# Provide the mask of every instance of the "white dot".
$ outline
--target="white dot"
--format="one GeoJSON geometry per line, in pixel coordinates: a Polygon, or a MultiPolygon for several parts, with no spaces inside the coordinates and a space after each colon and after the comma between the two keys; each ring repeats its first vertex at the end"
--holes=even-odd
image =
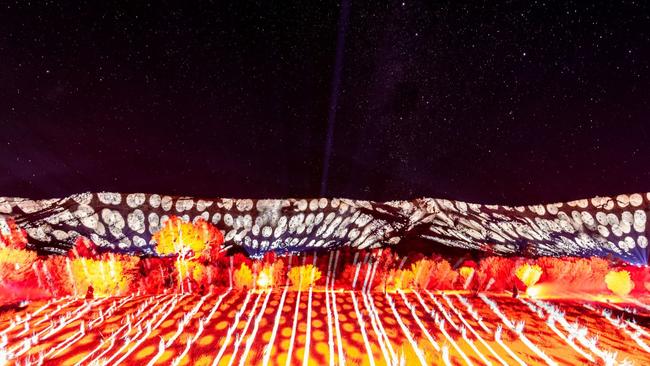
{"type": "Polygon", "coordinates": [[[309,209],[312,211],[314,211],[318,209],[319,205],[319,201],[315,199],[312,199],[309,204],[309,209]]]}
{"type": "Polygon", "coordinates": [[[228,226],[232,226],[234,222],[232,215],[228,214],[225,214],[223,220],[224,220],[224,224],[228,226]]]}
{"type": "Polygon", "coordinates": [[[161,203],[161,199],[160,195],[156,194],[150,195],[149,202],[152,208],[157,208],[159,207],[161,203]]]}
{"type": "Polygon", "coordinates": [[[598,232],[599,232],[601,236],[606,237],[610,236],[609,235],[609,231],[605,226],[601,225],[599,225],[598,228],[598,232]]]}
{"type": "Polygon", "coordinates": [[[640,206],[643,202],[643,199],[641,195],[637,193],[630,195],[629,200],[631,205],[635,207],[636,207],[640,206]]]}
{"type": "Polygon", "coordinates": [[[97,194],[98,198],[101,203],[108,204],[116,205],[120,204],[121,200],[121,194],[119,193],[103,192],[97,194]]]}
{"type": "Polygon", "coordinates": [[[170,196],[164,196],[161,201],[161,207],[162,207],[164,211],[169,211],[171,208],[173,204],[172,199],[170,196]]]}
{"type": "Polygon", "coordinates": [[[128,215],[127,220],[129,228],[141,234],[145,232],[145,226],[144,222],[145,218],[144,213],[139,209],[137,209],[128,215]]]}
{"type": "Polygon", "coordinates": [[[140,193],[135,193],[137,194],[130,194],[128,195],[126,200],[129,207],[133,208],[137,207],[141,205],[145,202],[146,198],[144,194],[140,193]]]}

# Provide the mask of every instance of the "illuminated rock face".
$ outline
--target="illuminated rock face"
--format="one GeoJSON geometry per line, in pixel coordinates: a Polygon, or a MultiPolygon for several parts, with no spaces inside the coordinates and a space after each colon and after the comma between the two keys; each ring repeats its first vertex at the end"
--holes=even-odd
{"type": "Polygon", "coordinates": [[[648,240],[646,231],[647,211],[650,205],[650,194],[636,194],[586,199],[569,202],[516,207],[474,204],[451,200],[426,198],[407,201],[376,202],[345,199],[204,199],[136,193],[132,194],[102,192],[77,194],[60,199],[34,200],[15,198],[0,198],[0,215],[12,215],[21,227],[27,230],[32,245],[45,252],[63,252],[71,246],[76,236],[85,235],[106,249],[139,254],[153,254],[152,235],[169,216],[175,215],[191,221],[201,218],[213,223],[224,232],[226,244],[242,245],[252,255],[260,255],[269,250],[284,251],[299,251],[348,245],[358,248],[365,248],[396,244],[404,237],[419,239],[438,245],[480,250],[496,254],[575,256],[611,256],[635,263],[647,263],[648,240]]]}

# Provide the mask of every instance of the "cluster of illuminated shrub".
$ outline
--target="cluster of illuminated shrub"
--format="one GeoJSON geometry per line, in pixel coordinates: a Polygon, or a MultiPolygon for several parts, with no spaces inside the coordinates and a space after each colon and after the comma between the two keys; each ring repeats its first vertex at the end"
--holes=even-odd
{"type": "MultiPolygon", "coordinates": [[[[272,253],[255,260],[244,255],[224,256],[221,250],[223,234],[214,226],[202,220],[191,223],[171,216],[154,236],[158,256],[149,258],[103,253],[88,239],[80,237],[68,256],[54,256],[40,257],[26,247],[26,234],[8,219],[0,237],[0,286],[13,289],[30,289],[28,295],[12,293],[14,297],[45,297],[69,295],[84,296],[92,285],[94,296],[121,295],[132,292],[158,293],[167,289],[185,291],[204,291],[211,287],[234,287],[240,289],[262,289],[287,286],[295,290],[306,290],[311,287],[324,288],[328,272],[335,288],[350,289],[364,288],[375,291],[392,291],[411,288],[441,290],[500,291],[532,288],[544,283],[558,290],[599,293],[610,292],[624,297],[634,291],[649,291],[650,274],[646,268],[629,266],[613,267],[605,260],[597,258],[555,258],[545,257],[536,259],[487,257],[477,261],[465,261],[454,265],[436,254],[429,257],[418,254],[400,257],[387,248],[369,251],[355,251],[349,248],[339,249],[336,261],[329,258],[335,252],[322,252],[315,256],[277,256],[272,253]],[[336,267],[327,267],[336,262],[336,267]]],[[[0,301],[8,301],[8,294],[0,301]]]]}
{"type": "Polygon", "coordinates": [[[86,293],[91,285],[95,296],[100,296],[121,295],[126,293],[129,287],[137,269],[139,259],[131,256],[121,256],[109,254],[97,259],[83,258],[76,258],[71,261],[71,271],[74,282],[79,293],[86,293]]]}

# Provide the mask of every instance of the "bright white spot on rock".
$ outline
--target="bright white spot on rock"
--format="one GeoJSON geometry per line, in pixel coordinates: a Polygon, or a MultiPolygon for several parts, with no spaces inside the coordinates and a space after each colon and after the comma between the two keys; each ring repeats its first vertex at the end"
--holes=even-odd
{"type": "Polygon", "coordinates": [[[137,193],[133,194],[129,194],[127,197],[126,201],[128,206],[132,208],[134,208],[138,207],[144,203],[146,199],[145,194],[141,193],[137,193]]]}
{"type": "Polygon", "coordinates": [[[173,204],[172,199],[170,196],[164,196],[161,201],[161,207],[162,207],[164,211],[169,211],[171,208],[173,204]]]}
{"type": "Polygon", "coordinates": [[[156,194],[152,194],[149,199],[149,203],[153,208],[157,208],[159,207],[161,203],[161,199],[160,195],[156,194]]]}

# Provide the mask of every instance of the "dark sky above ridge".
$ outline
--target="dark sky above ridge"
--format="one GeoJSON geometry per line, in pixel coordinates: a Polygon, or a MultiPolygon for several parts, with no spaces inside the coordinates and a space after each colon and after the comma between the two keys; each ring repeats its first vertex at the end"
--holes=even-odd
{"type": "Polygon", "coordinates": [[[571,1],[521,1],[465,5],[457,1],[350,2],[342,61],[335,68],[341,4],[334,2],[236,2],[232,4],[153,2],[77,2],[19,2],[0,5],[0,196],[54,197],[82,191],[152,192],[210,197],[296,197],[319,196],[334,75],[340,76],[326,195],[379,200],[434,196],[486,203],[533,203],[650,190],[650,6],[647,2],[611,1],[596,5],[571,1]]]}

